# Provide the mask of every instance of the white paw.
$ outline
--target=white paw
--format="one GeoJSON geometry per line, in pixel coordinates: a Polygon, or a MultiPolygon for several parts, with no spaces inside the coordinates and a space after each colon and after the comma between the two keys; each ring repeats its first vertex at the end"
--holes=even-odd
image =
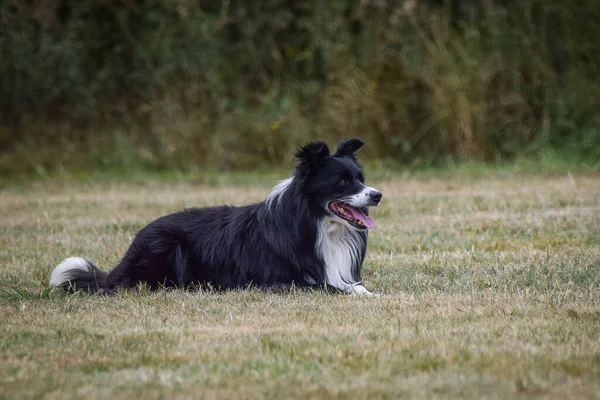
{"type": "Polygon", "coordinates": [[[363,285],[359,284],[355,285],[353,285],[349,290],[349,292],[356,295],[372,297],[379,297],[382,295],[375,293],[373,293],[366,289],[363,285]]]}

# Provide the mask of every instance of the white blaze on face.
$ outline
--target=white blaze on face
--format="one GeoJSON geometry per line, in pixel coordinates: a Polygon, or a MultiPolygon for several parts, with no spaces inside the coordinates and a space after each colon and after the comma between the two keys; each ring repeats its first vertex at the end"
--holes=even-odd
{"type": "Polygon", "coordinates": [[[371,187],[366,186],[362,185],[363,186],[362,190],[358,193],[353,195],[347,196],[340,200],[352,206],[357,207],[365,207],[371,204],[371,199],[370,195],[374,192],[377,192],[377,190],[371,187]]]}

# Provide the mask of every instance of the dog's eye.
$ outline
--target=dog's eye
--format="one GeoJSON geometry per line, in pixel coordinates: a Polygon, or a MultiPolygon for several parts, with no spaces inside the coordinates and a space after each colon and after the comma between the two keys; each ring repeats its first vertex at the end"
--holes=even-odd
{"type": "Polygon", "coordinates": [[[348,180],[344,179],[342,179],[339,183],[340,186],[344,186],[348,184],[349,182],[348,180]]]}

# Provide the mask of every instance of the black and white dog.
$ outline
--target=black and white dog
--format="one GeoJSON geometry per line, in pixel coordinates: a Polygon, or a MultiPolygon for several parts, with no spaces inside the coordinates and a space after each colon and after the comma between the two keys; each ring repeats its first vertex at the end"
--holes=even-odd
{"type": "Polygon", "coordinates": [[[368,295],[372,294],[362,285],[360,272],[367,248],[367,230],[373,228],[374,223],[367,213],[367,207],[379,205],[382,196],[380,192],[365,185],[363,172],[354,154],[364,143],[356,138],[341,141],[335,153],[331,154],[324,142],[312,142],[299,149],[296,155],[299,160],[293,175],[276,185],[266,200],[261,203],[239,207],[222,206],[202,209],[193,208],[158,218],[139,231],[120,263],[109,273],[105,273],[88,260],[80,257],[68,257],[52,271],[49,285],[66,290],[112,293],[121,288],[131,288],[143,282],[151,288],[170,287],[210,287],[218,291],[253,286],[262,288],[295,287],[329,288],[341,292],[368,295]]]}

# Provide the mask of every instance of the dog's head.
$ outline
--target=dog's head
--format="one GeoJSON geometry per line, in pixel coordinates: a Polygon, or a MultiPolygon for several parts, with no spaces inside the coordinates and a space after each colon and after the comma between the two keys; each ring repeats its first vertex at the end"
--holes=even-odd
{"type": "Polygon", "coordinates": [[[299,149],[296,155],[299,160],[296,175],[302,177],[304,187],[308,195],[325,213],[334,217],[342,223],[359,230],[371,229],[374,225],[372,219],[368,217],[367,207],[376,206],[380,203],[382,196],[380,192],[364,184],[365,179],[363,171],[356,157],[356,152],[363,146],[363,142],[358,139],[346,139],[339,144],[334,154],[330,154],[328,146],[322,142],[311,142],[299,149]]]}

